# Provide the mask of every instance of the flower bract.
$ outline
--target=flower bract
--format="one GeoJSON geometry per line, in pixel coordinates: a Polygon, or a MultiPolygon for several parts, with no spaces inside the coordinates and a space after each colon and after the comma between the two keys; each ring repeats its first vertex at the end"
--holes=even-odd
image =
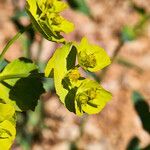
{"type": "MultiPolygon", "coordinates": [[[[80,52],[78,48],[82,48],[84,47],[83,42],[86,42],[82,40],[81,44],[74,49],[74,44],[72,43],[65,44],[63,47],[57,49],[48,63],[45,70],[45,76],[49,77],[54,77],[54,80],[56,92],[60,99],[62,103],[66,106],[69,111],[73,112],[79,116],[81,116],[85,113],[90,114],[94,114],[98,113],[103,109],[106,104],[112,97],[112,95],[101,86],[100,86],[98,82],[85,78],[80,74],[79,70],[79,65],[82,66],[80,65],[82,65],[79,59],[79,64],[75,66],[76,59],[76,55],[78,55],[85,49],[79,49],[81,50],[80,52]]],[[[100,48],[96,46],[97,49],[93,49],[93,54],[95,58],[95,59],[94,63],[98,64],[98,67],[94,64],[92,69],[96,70],[101,68],[103,62],[101,62],[101,67],[97,56],[97,51],[100,48]]],[[[104,50],[102,50],[102,54],[108,61],[104,63],[103,67],[111,61],[104,50]]],[[[94,46],[84,45],[87,51],[89,47],[94,48],[96,47],[94,46]]],[[[84,61],[88,61],[93,58],[90,57],[89,59],[85,59],[84,61]]],[[[84,65],[83,67],[87,67],[87,69],[90,69],[89,65],[88,67],[84,65]]],[[[90,53],[90,51],[88,51],[88,56],[90,53]]]]}
{"type": "Polygon", "coordinates": [[[87,38],[84,37],[81,41],[81,43],[80,44],[76,44],[77,49],[78,53],[78,62],[79,64],[82,68],[91,72],[95,72],[105,67],[111,63],[110,59],[108,55],[104,49],[96,45],[90,44],[87,39],[87,38]]]}
{"type": "Polygon", "coordinates": [[[103,109],[106,104],[112,97],[111,93],[102,88],[97,82],[89,79],[84,79],[79,87],[78,87],[75,98],[75,106],[76,114],[80,116],[84,113],[90,114],[94,114],[98,113],[103,109]]]}
{"type": "Polygon", "coordinates": [[[15,121],[14,117],[15,111],[14,107],[9,104],[6,104],[0,103],[0,149],[5,150],[9,150],[15,138],[16,132],[15,125],[15,121]]]}
{"type": "Polygon", "coordinates": [[[61,12],[68,7],[66,3],[61,1],[62,0],[27,0],[27,3],[26,10],[30,17],[34,27],[38,31],[48,40],[56,42],[64,42],[65,40],[61,34],[61,32],[63,33],[67,33],[71,32],[74,28],[74,27],[73,23],[70,22],[60,15],[60,11],[61,12]]]}

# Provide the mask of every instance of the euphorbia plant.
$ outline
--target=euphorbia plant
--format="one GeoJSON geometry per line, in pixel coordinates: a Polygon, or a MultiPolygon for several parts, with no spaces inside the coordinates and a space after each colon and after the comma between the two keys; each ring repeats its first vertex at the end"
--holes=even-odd
{"type": "Polygon", "coordinates": [[[75,113],[80,116],[85,112],[89,114],[94,114],[100,112],[100,111],[105,105],[107,101],[111,99],[111,94],[105,90],[95,81],[86,78],[80,75],[79,68],[80,67],[81,67],[86,70],[88,70],[92,72],[99,70],[110,64],[110,60],[108,56],[104,50],[98,46],[89,44],[86,38],[83,38],[80,45],[73,42],[65,44],[65,45],[60,48],[58,48],[55,52],[53,56],[49,61],[45,70],[45,74],[47,78],[48,77],[52,75],[54,76],[54,80],[56,91],[62,103],[71,111],[75,113]],[[78,60],[78,64],[76,64],[76,55],[78,60]]]}
{"type": "Polygon", "coordinates": [[[38,100],[41,94],[45,91],[42,84],[42,77],[50,78],[54,78],[54,83],[57,95],[64,106],[70,111],[74,113],[79,116],[81,116],[85,113],[90,114],[94,114],[100,112],[111,98],[111,93],[105,90],[99,83],[84,76],[80,72],[80,68],[86,71],[95,72],[107,66],[111,63],[110,59],[104,49],[96,45],[92,44],[84,37],[79,44],[73,41],[68,43],[60,33],[69,33],[74,29],[74,25],[70,22],[61,16],[61,12],[68,7],[66,3],[60,0],[26,0],[26,10],[31,20],[31,24],[26,28],[17,34],[6,46],[2,52],[0,56],[1,63],[3,61],[3,57],[5,53],[14,41],[25,31],[31,27],[33,27],[36,31],[40,32],[43,37],[50,41],[57,42],[63,45],[55,51],[53,55],[50,59],[45,69],[45,73],[39,73],[38,68],[32,61],[26,58],[20,58],[13,61],[6,65],[3,69],[0,74],[0,148],[5,150],[10,149],[12,143],[15,138],[15,125],[16,119],[15,112],[20,111],[34,110],[38,100]]]}

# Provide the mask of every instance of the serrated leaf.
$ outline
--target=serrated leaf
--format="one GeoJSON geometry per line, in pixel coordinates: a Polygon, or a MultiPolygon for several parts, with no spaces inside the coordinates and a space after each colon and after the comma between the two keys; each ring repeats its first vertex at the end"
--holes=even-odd
{"type": "MultiPolygon", "coordinates": [[[[6,103],[12,104],[18,112],[19,111],[23,111],[20,109],[25,108],[22,110],[31,109],[33,110],[35,106],[32,105],[35,104],[35,98],[39,97],[37,96],[42,92],[43,92],[42,84],[40,80],[36,78],[34,78],[28,79],[32,76],[29,77],[30,73],[34,71],[38,72],[37,71],[37,66],[28,59],[24,58],[19,58],[21,59],[17,59],[7,65],[0,75],[0,78],[6,76],[25,75],[26,78],[22,79],[18,78],[12,79],[8,79],[0,82],[0,98],[6,103]],[[27,105],[32,103],[33,101],[33,104],[27,107],[27,105]],[[12,97],[12,93],[15,91],[16,92],[12,97]],[[22,107],[21,104],[23,105],[24,102],[25,107],[22,107]],[[39,85],[39,87],[35,87],[38,85],[39,85]],[[37,89],[37,93],[35,90],[35,89],[37,89]],[[29,98],[27,99],[25,101],[25,98],[29,98]],[[21,94],[22,94],[22,98],[21,99],[21,94]],[[29,82],[31,83],[29,86],[29,82]],[[19,100],[18,98],[20,98],[20,102],[19,100]],[[26,93],[29,92],[30,90],[30,93],[26,93]],[[37,84],[34,83],[37,82],[37,84]],[[17,93],[20,92],[22,92],[21,93],[17,93]],[[24,89],[27,88],[29,89],[24,89]],[[33,82],[33,86],[32,84],[33,82]],[[31,87],[32,85],[32,89],[31,87]],[[23,92],[24,90],[24,94],[23,92]],[[33,91],[34,93],[32,93],[33,91]],[[35,94],[36,93],[37,95],[35,94]]],[[[36,99],[36,101],[39,100],[37,99],[36,99]]]]}
{"type": "MultiPolygon", "coordinates": [[[[37,70],[38,68],[30,59],[24,58],[23,57],[18,59],[17,59],[8,64],[0,74],[0,78],[2,76],[14,75],[23,74],[28,74],[32,71],[37,70]]],[[[14,79],[9,81],[6,80],[6,84],[7,83],[11,85],[13,85],[18,79],[14,79]]]]}
{"type": "Polygon", "coordinates": [[[18,106],[21,111],[29,110],[29,109],[34,111],[35,107],[37,104],[37,102],[41,94],[45,91],[42,84],[41,79],[40,77],[32,77],[32,73],[31,75],[25,78],[23,78],[19,79],[11,89],[9,93],[9,97],[13,102],[14,100],[17,106],[18,106]]]}

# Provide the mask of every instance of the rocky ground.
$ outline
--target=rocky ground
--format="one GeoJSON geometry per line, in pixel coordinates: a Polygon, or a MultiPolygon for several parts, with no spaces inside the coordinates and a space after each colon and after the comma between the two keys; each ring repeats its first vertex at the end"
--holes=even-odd
{"type": "MultiPolygon", "coordinates": [[[[143,129],[139,118],[135,111],[131,101],[131,93],[135,90],[140,91],[150,104],[150,26],[150,22],[148,22],[142,34],[134,41],[128,42],[123,45],[117,58],[123,58],[131,62],[143,71],[118,64],[116,60],[109,68],[101,84],[107,89],[111,91],[113,95],[113,98],[102,112],[96,115],[86,116],[80,118],[69,112],[60,103],[56,95],[53,94],[49,94],[49,98],[44,100],[44,106],[45,114],[44,123],[49,128],[43,128],[40,141],[33,143],[32,150],[70,150],[70,144],[76,143],[79,150],[126,150],[127,144],[134,136],[138,136],[141,141],[141,147],[147,145],[150,141],[149,135],[143,129]]],[[[88,0],[88,6],[90,7],[92,15],[92,19],[83,14],[70,9],[66,11],[64,15],[74,22],[76,26],[76,30],[65,38],[69,40],[75,40],[79,41],[83,36],[87,36],[93,43],[97,43],[107,51],[111,57],[119,43],[118,34],[124,25],[135,25],[138,21],[140,17],[138,13],[132,9],[128,0],[88,0]]],[[[24,5],[24,0],[0,0],[0,51],[8,40],[14,36],[17,31],[15,26],[10,19],[13,15],[16,9],[21,9],[24,5]]],[[[21,42],[18,40],[10,49],[6,56],[6,58],[10,61],[23,55],[23,52],[21,42]]],[[[42,49],[42,53],[40,57],[41,61],[47,61],[56,46],[56,45],[43,39],[42,49]]],[[[133,0],[137,6],[142,6],[150,14],[150,0],[133,0]]],[[[36,35],[36,39],[32,46],[32,57],[34,58],[38,49],[39,35],[36,35]]],[[[28,24],[28,20],[22,19],[23,24],[28,24]]],[[[21,150],[20,146],[13,149],[16,150],[21,150]]]]}

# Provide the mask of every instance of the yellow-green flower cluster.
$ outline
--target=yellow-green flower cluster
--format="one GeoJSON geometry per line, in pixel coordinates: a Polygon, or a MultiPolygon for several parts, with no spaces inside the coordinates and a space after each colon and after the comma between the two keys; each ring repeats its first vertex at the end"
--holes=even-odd
{"type": "Polygon", "coordinates": [[[14,114],[15,116],[15,111],[14,107],[8,104],[6,104],[0,103],[0,149],[5,150],[9,150],[15,138],[16,132],[15,125],[14,114]]]}
{"type": "Polygon", "coordinates": [[[84,112],[88,114],[95,114],[99,112],[103,109],[106,104],[111,98],[112,97],[110,93],[102,88],[97,82],[89,79],[85,79],[80,83],[82,84],[78,87],[77,92],[75,98],[75,106],[76,114],[80,116],[83,115],[84,112]]]}
{"type": "Polygon", "coordinates": [[[67,33],[71,32],[74,28],[74,27],[73,23],[70,22],[61,16],[60,13],[68,7],[66,3],[61,1],[62,0],[27,0],[26,10],[30,17],[34,27],[38,31],[47,39],[51,41],[58,42],[64,42],[65,40],[61,34],[61,32],[66,33],[67,33]]]}
{"type": "Polygon", "coordinates": [[[87,39],[87,38],[84,37],[81,42],[80,44],[76,44],[78,53],[78,61],[81,67],[86,70],[93,72],[95,72],[101,69],[102,69],[111,63],[110,59],[107,54],[105,50],[102,48],[96,45],[90,44],[87,39]]]}
{"type": "Polygon", "coordinates": [[[94,114],[100,112],[111,98],[112,97],[111,93],[107,91],[95,81],[87,78],[84,78],[79,71],[79,67],[81,67],[85,70],[91,71],[92,72],[97,71],[101,69],[110,64],[110,59],[106,52],[100,47],[96,45],[90,44],[86,38],[83,38],[80,44],[74,43],[69,43],[63,46],[63,47],[56,50],[53,56],[48,63],[48,64],[45,70],[45,74],[47,77],[52,74],[51,73],[53,69],[54,80],[56,91],[57,95],[58,94],[61,101],[68,109],[69,110],[75,113],[79,116],[83,115],[83,113],[92,114],[94,114]],[[77,56],[78,64],[75,65],[76,59],[75,59],[77,56]],[[75,64],[71,66],[70,64],[75,64]],[[71,60],[70,58],[71,55],[71,60]]]}
{"type": "Polygon", "coordinates": [[[66,81],[69,87],[72,88],[77,87],[81,84],[81,80],[83,80],[83,79],[77,67],[74,68],[69,70],[66,74],[64,78],[64,81],[66,78],[66,81]]]}

